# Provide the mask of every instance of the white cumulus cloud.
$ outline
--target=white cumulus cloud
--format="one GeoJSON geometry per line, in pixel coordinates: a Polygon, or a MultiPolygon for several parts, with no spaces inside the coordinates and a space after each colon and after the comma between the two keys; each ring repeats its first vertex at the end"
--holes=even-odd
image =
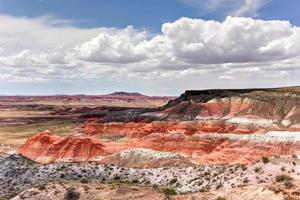
{"type": "Polygon", "coordinates": [[[73,27],[70,23],[60,20],[49,18],[19,18],[8,16],[0,16],[0,80],[15,81],[36,81],[59,80],[90,80],[104,77],[119,81],[140,80],[147,84],[154,80],[175,80],[177,85],[181,84],[179,80],[190,80],[194,86],[203,84],[203,80],[216,84],[221,83],[226,79],[231,83],[249,80],[254,77],[261,80],[268,79],[282,79],[286,84],[286,78],[296,75],[300,69],[299,65],[300,57],[300,28],[286,21],[274,20],[263,20],[239,17],[228,17],[223,21],[217,21],[186,18],[182,18],[175,21],[162,24],[161,33],[155,34],[129,26],[125,28],[109,28],[103,27],[88,29],[73,27]]]}

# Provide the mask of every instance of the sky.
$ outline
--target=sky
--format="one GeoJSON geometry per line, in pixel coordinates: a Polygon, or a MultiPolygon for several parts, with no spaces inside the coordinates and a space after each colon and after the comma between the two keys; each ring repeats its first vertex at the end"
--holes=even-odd
{"type": "Polygon", "coordinates": [[[189,89],[230,88],[272,87],[300,85],[300,0],[294,0],[108,0],[0,0],[0,95],[40,95],[63,94],[103,94],[118,91],[139,92],[149,95],[178,95],[189,89]]]}

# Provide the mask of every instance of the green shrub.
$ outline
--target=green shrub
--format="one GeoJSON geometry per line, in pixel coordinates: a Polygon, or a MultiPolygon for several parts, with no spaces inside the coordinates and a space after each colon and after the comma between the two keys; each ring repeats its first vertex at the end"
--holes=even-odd
{"type": "Polygon", "coordinates": [[[291,181],[293,180],[293,178],[287,175],[279,175],[275,177],[276,182],[280,182],[291,181]]]}
{"type": "Polygon", "coordinates": [[[266,164],[267,163],[269,163],[269,158],[267,157],[262,157],[262,162],[266,164]]]}
{"type": "Polygon", "coordinates": [[[295,186],[293,182],[291,181],[286,181],[284,184],[287,189],[290,189],[294,187],[295,186]]]}
{"type": "Polygon", "coordinates": [[[176,195],[177,194],[176,190],[170,187],[166,187],[168,188],[163,188],[162,191],[165,195],[176,195]]]}
{"type": "Polygon", "coordinates": [[[292,170],[290,171],[294,173],[296,171],[294,169],[290,169],[292,170]]]}
{"type": "Polygon", "coordinates": [[[77,190],[73,187],[72,187],[68,188],[68,189],[64,197],[64,200],[78,200],[80,197],[80,193],[75,191],[77,190]]]}
{"type": "Polygon", "coordinates": [[[259,173],[261,170],[261,168],[259,167],[257,167],[253,170],[257,173],[259,173]]]}
{"type": "Polygon", "coordinates": [[[209,173],[211,172],[207,171],[205,173],[204,171],[204,176],[209,176],[211,174],[209,173]]]}
{"type": "Polygon", "coordinates": [[[40,190],[45,190],[46,188],[46,187],[43,183],[42,185],[39,185],[36,187],[40,190]]]}
{"type": "Polygon", "coordinates": [[[247,166],[246,165],[242,165],[241,168],[244,172],[245,171],[247,170],[247,166]]]}
{"type": "Polygon", "coordinates": [[[80,182],[85,184],[90,182],[89,181],[89,180],[84,178],[80,180],[80,182]]]}
{"type": "Polygon", "coordinates": [[[220,183],[216,186],[216,190],[217,190],[223,187],[223,185],[224,184],[220,183]]]}
{"type": "Polygon", "coordinates": [[[243,180],[244,185],[245,184],[248,184],[250,181],[247,177],[243,180]]]}
{"type": "Polygon", "coordinates": [[[178,181],[177,180],[176,178],[172,179],[171,179],[169,183],[173,185],[174,184],[178,181]]]}
{"type": "Polygon", "coordinates": [[[206,187],[202,187],[199,191],[200,192],[209,192],[210,191],[210,187],[208,186],[204,186],[206,187]]]}
{"type": "Polygon", "coordinates": [[[220,196],[215,199],[217,200],[227,200],[227,198],[225,197],[220,196]]]}
{"type": "Polygon", "coordinates": [[[134,179],[133,181],[132,179],[132,183],[139,183],[139,180],[138,179],[134,179]]]}

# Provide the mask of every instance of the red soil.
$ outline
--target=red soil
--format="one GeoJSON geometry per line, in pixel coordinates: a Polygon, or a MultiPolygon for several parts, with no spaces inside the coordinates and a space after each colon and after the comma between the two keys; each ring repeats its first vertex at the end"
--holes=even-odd
{"type": "Polygon", "coordinates": [[[250,125],[237,124],[231,123],[227,123],[214,120],[216,121],[195,121],[175,122],[177,121],[169,122],[159,121],[147,123],[140,122],[118,123],[97,123],[94,121],[88,122],[85,128],[84,133],[88,135],[100,135],[104,134],[117,135],[125,135],[132,138],[139,137],[143,137],[152,133],[182,133],[188,135],[192,135],[196,133],[226,133],[249,134],[254,133],[259,130],[264,130],[265,132],[271,130],[281,130],[278,126],[274,125],[271,127],[262,127],[250,125]]]}

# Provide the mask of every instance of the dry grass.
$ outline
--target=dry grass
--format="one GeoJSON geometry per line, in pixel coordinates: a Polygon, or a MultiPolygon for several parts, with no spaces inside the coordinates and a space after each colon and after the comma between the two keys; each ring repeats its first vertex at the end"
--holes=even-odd
{"type": "Polygon", "coordinates": [[[64,99],[52,100],[39,100],[38,98],[31,101],[8,101],[4,99],[0,100],[0,104],[12,107],[16,105],[44,105],[61,106],[65,106],[80,107],[84,106],[89,107],[101,106],[114,107],[133,107],[131,108],[139,107],[143,107],[154,108],[162,106],[166,104],[171,98],[169,99],[154,99],[156,100],[148,99],[134,99],[136,100],[130,99],[107,99],[103,98],[97,99],[90,99],[88,98],[80,100],[68,100],[64,99]]]}
{"type": "Polygon", "coordinates": [[[12,118],[10,119],[20,118],[24,118],[39,117],[48,116],[49,114],[49,112],[47,111],[28,111],[20,110],[4,109],[0,109],[0,120],[1,118],[3,119],[12,118]]]}
{"type": "Polygon", "coordinates": [[[39,132],[46,130],[49,130],[54,133],[60,136],[69,135],[67,134],[74,133],[75,130],[76,132],[76,127],[78,127],[81,123],[80,121],[72,120],[63,119],[59,120],[54,120],[42,122],[38,122],[31,124],[10,125],[2,127],[0,127],[0,143],[3,144],[13,146],[19,146],[24,143],[27,139],[28,138],[34,135],[39,132]]]}

